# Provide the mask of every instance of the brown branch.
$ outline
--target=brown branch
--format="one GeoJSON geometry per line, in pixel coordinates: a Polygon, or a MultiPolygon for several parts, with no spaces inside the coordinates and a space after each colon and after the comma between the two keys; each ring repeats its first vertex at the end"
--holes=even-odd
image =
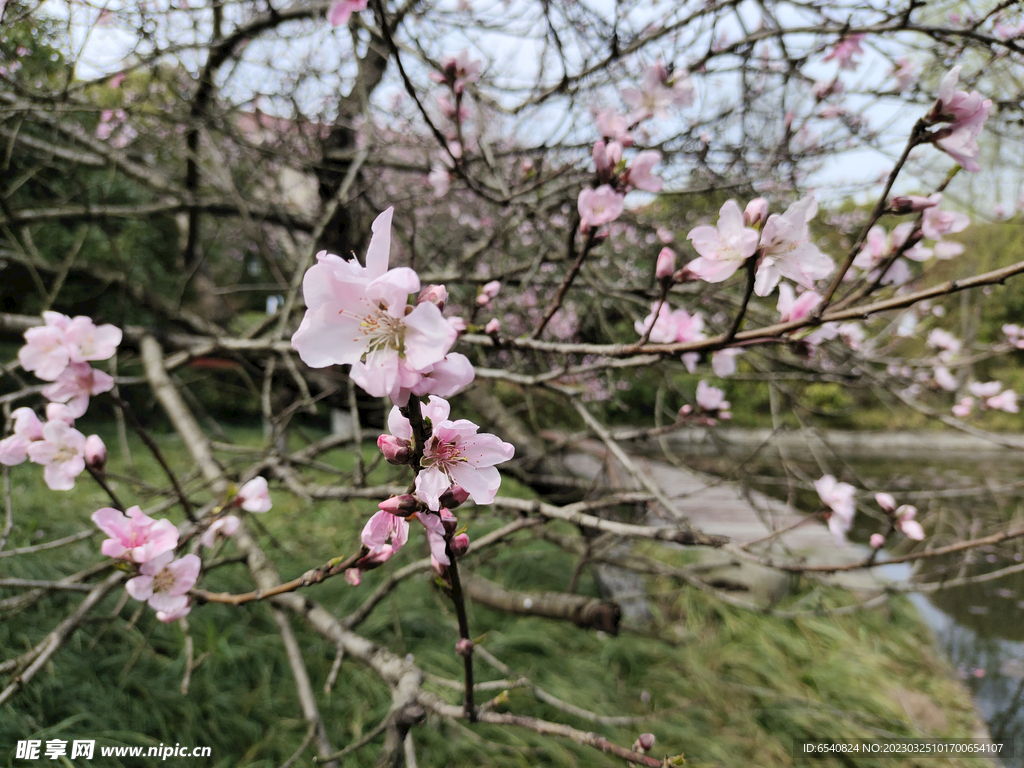
{"type": "Polygon", "coordinates": [[[518,615],[537,616],[571,622],[580,628],[604,631],[616,636],[622,610],[616,602],[557,592],[534,593],[512,591],[479,576],[466,576],[463,583],[466,594],[474,601],[495,609],[518,615]]]}

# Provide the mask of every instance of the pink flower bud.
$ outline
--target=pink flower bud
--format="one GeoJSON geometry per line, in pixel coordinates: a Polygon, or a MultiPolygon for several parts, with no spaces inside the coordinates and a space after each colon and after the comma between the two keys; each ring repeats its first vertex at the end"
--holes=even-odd
{"type": "Polygon", "coordinates": [[[428,302],[433,304],[443,311],[448,300],[448,293],[444,285],[433,285],[433,284],[423,290],[418,297],[417,304],[428,302]]]}
{"type": "Polygon", "coordinates": [[[656,278],[659,280],[669,279],[675,271],[675,265],[676,255],[674,251],[667,247],[663,247],[657,258],[656,267],[656,278]]]}
{"type": "Polygon", "coordinates": [[[439,506],[449,509],[454,509],[466,502],[471,494],[459,485],[455,485],[443,493],[439,498],[439,506]]]}
{"type": "Polygon", "coordinates": [[[466,657],[470,656],[473,651],[474,645],[473,641],[467,638],[460,638],[456,644],[456,653],[461,656],[466,657]]]}
{"type": "Polygon", "coordinates": [[[482,306],[486,306],[490,301],[490,297],[482,293],[478,294],[475,300],[477,305],[482,306]]]}
{"type": "Polygon", "coordinates": [[[497,295],[501,287],[500,281],[496,280],[492,280],[484,285],[481,289],[481,293],[492,299],[497,295]]]}
{"type": "Polygon", "coordinates": [[[485,327],[485,332],[489,334],[496,334],[500,332],[501,324],[498,319],[494,318],[487,323],[485,327]]]}
{"type": "Polygon", "coordinates": [[[361,570],[358,568],[350,568],[345,571],[345,580],[352,586],[359,586],[361,579],[361,570]]]}
{"type": "Polygon", "coordinates": [[[389,435],[382,434],[378,438],[377,443],[378,447],[382,452],[387,462],[394,465],[402,465],[410,462],[412,455],[412,448],[409,441],[389,435]]]}
{"type": "Polygon", "coordinates": [[[754,227],[761,225],[767,220],[768,214],[768,201],[764,198],[756,198],[748,203],[744,212],[744,221],[747,226],[754,227]]]}
{"type": "Polygon", "coordinates": [[[873,533],[870,538],[870,546],[874,549],[880,549],[884,544],[885,538],[882,534],[878,533],[873,533]]]}
{"type": "Polygon", "coordinates": [[[650,733],[643,733],[638,737],[637,742],[639,748],[645,751],[652,749],[656,741],[656,737],[650,733]]]}
{"type": "Polygon", "coordinates": [[[464,533],[453,537],[450,543],[450,548],[453,555],[460,558],[468,552],[470,541],[468,535],[464,533]]]}
{"type": "Polygon", "coordinates": [[[99,471],[103,470],[107,456],[107,451],[105,445],[102,440],[98,435],[91,435],[85,440],[84,453],[84,457],[87,465],[99,471]]]}
{"type": "Polygon", "coordinates": [[[384,501],[380,502],[378,506],[380,510],[397,516],[404,517],[419,510],[421,506],[417,499],[413,496],[409,494],[402,494],[404,495],[394,496],[384,501]]]}
{"type": "Polygon", "coordinates": [[[893,198],[890,202],[890,210],[896,213],[907,213],[920,211],[937,206],[940,200],[939,198],[933,199],[929,197],[911,195],[909,196],[898,196],[893,198]]]}
{"type": "Polygon", "coordinates": [[[875,496],[875,500],[884,511],[888,513],[893,513],[897,507],[896,501],[892,495],[887,493],[877,493],[875,496]]]}

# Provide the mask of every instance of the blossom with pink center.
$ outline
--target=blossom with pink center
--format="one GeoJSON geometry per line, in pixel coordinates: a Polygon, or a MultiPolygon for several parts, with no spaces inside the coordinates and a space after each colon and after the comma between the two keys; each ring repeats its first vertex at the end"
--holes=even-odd
{"type": "Polygon", "coordinates": [[[777,308],[780,314],[780,322],[788,322],[801,320],[806,317],[821,303],[822,297],[814,291],[805,291],[797,298],[793,288],[787,283],[780,283],[779,288],[779,296],[777,308]]]}
{"type": "Polygon", "coordinates": [[[691,315],[684,309],[672,311],[666,302],[654,302],[652,306],[652,311],[644,320],[635,322],[634,327],[636,331],[642,338],[650,327],[649,342],[666,344],[678,342],[683,343],[700,340],[704,338],[703,330],[704,322],[702,314],[698,312],[691,315]],[[655,319],[655,311],[659,315],[655,319]]]}
{"type": "Polygon", "coordinates": [[[65,330],[65,337],[71,363],[106,360],[114,355],[123,335],[121,329],[111,324],[96,326],[91,319],[85,316],[77,316],[69,322],[65,330]]]}
{"type": "Polygon", "coordinates": [[[436,82],[449,84],[455,93],[459,94],[463,92],[467,84],[478,81],[482,70],[482,61],[471,59],[468,49],[464,49],[456,55],[443,57],[440,61],[441,72],[431,73],[431,78],[436,82]]]}
{"type": "Polygon", "coordinates": [[[835,60],[841,69],[855,70],[859,65],[860,61],[859,57],[864,53],[861,44],[867,35],[861,33],[857,33],[845,37],[824,57],[824,61],[835,60]]]}
{"type": "Polygon", "coordinates": [[[925,535],[921,524],[914,519],[916,515],[917,511],[916,507],[909,505],[903,505],[894,511],[896,519],[894,523],[895,528],[911,539],[919,541],[923,540],[925,535]]]}
{"type": "Polygon", "coordinates": [[[656,261],[656,266],[655,275],[657,280],[665,280],[671,278],[675,271],[676,254],[671,248],[665,247],[660,251],[656,261]]]}
{"type": "Polygon", "coordinates": [[[581,191],[578,200],[578,211],[584,224],[590,227],[598,227],[616,220],[624,212],[624,197],[606,184],[595,189],[586,188],[581,191]]]}
{"type": "Polygon", "coordinates": [[[842,546],[846,541],[846,534],[851,529],[855,513],[854,496],[856,490],[852,485],[842,482],[838,482],[833,475],[825,475],[814,482],[814,486],[823,504],[832,511],[827,522],[837,545],[842,546]]]}
{"type": "Polygon", "coordinates": [[[168,551],[141,565],[140,575],[129,580],[125,586],[130,596],[141,601],[145,601],[156,611],[158,620],[168,622],[186,615],[190,609],[190,602],[187,593],[195,584],[201,568],[201,561],[199,557],[191,553],[175,561],[173,551],[168,551]]]}
{"type": "Polygon", "coordinates": [[[19,362],[24,370],[35,373],[37,377],[46,381],[53,381],[62,373],[71,361],[66,335],[66,330],[71,320],[65,315],[55,312],[43,312],[45,325],[28,329],[24,335],[26,343],[18,352],[19,362]]]}
{"type": "Polygon", "coordinates": [[[72,363],[49,385],[43,388],[42,395],[53,402],[66,404],[74,418],[80,418],[87,410],[90,397],[112,390],[115,382],[112,377],[104,372],[93,368],[87,363],[72,363]]]}
{"type": "Polygon", "coordinates": [[[668,116],[667,108],[671,106],[685,107],[693,103],[695,95],[693,83],[685,72],[672,78],[665,66],[658,62],[646,69],[639,89],[634,87],[628,87],[621,90],[620,94],[623,100],[633,111],[630,120],[635,122],[651,117],[664,118],[668,116]]]}
{"type": "Polygon", "coordinates": [[[31,443],[27,449],[28,458],[33,462],[44,466],[44,479],[51,490],[68,490],[74,487],[75,478],[85,469],[85,460],[84,456],[86,439],[82,433],[62,421],[44,423],[42,430],[42,439],[31,443]]]}
{"type": "Polygon", "coordinates": [[[956,90],[961,65],[956,65],[945,75],[940,83],[937,102],[927,118],[930,123],[949,122],[948,126],[936,130],[932,135],[935,144],[949,155],[967,171],[975,172],[980,169],[976,161],[980,151],[977,142],[977,138],[984,126],[992,106],[992,101],[984,98],[976,91],[968,92],[956,90]]]}
{"type": "Polygon", "coordinates": [[[200,538],[200,542],[203,547],[209,548],[214,546],[219,535],[226,538],[231,536],[238,530],[241,520],[236,516],[230,515],[216,519],[207,529],[200,538]]]}
{"type": "Polygon", "coordinates": [[[422,370],[442,360],[458,335],[432,302],[419,303],[411,311],[407,310],[408,294],[420,291],[419,278],[413,270],[406,268],[388,270],[392,208],[375,219],[365,267],[324,252],[318,254],[318,264],[310,268],[304,277],[303,288],[307,309],[299,328],[292,338],[292,345],[306,364],[316,368],[339,364],[352,364],[351,376],[356,383],[374,397],[389,395],[399,384],[401,361],[412,371],[422,370]]]}
{"type": "MultiPolygon", "coordinates": [[[[450,407],[445,399],[431,395],[428,403],[420,405],[423,418],[431,420],[432,432],[424,447],[421,469],[415,480],[416,496],[434,512],[440,510],[439,497],[455,484],[461,486],[478,505],[492,503],[500,485],[500,474],[494,465],[512,459],[515,447],[490,434],[478,434],[479,426],[467,420],[449,421],[450,407]]],[[[412,440],[414,434],[410,423],[395,406],[389,416],[389,430],[393,436],[403,440],[412,440]]]]}
{"type": "Polygon", "coordinates": [[[639,153],[630,164],[623,181],[636,189],[651,192],[660,192],[663,185],[663,178],[653,173],[653,169],[662,159],[661,153],[653,150],[647,150],[639,153]]]}
{"type": "Polygon", "coordinates": [[[762,255],[757,268],[754,291],[759,296],[767,296],[773,291],[783,277],[787,278],[808,289],[813,288],[814,281],[827,277],[834,269],[834,262],[812,243],[808,223],[816,215],[817,203],[813,196],[807,196],[790,205],[784,214],[773,214],[767,220],[762,231],[760,245],[762,255]]]}
{"type": "Polygon", "coordinates": [[[368,555],[381,555],[388,546],[389,556],[399,551],[408,539],[409,525],[405,518],[397,516],[383,510],[379,510],[366,523],[361,534],[361,541],[368,551],[368,555]]]}
{"type": "Polygon", "coordinates": [[[178,532],[173,523],[166,519],[156,520],[148,516],[137,506],[131,506],[124,515],[118,510],[108,507],[97,510],[91,517],[94,523],[111,538],[102,542],[101,551],[106,556],[140,564],[148,562],[166,552],[173,550],[178,545],[178,532]]]}
{"type": "Polygon", "coordinates": [[[924,212],[921,228],[923,234],[927,239],[940,240],[944,235],[962,232],[970,223],[970,217],[965,214],[940,210],[938,206],[942,196],[937,193],[929,198],[935,201],[935,205],[927,208],[924,212]]]}
{"type": "Polygon", "coordinates": [[[33,410],[26,407],[15,409],[12,415],[14,422],[13,434],[0,441],[0,464],[11,466],[23,463],[28,456],[27,451],[32,443],[43,439],[43,426],[33,410]]]}
{"type": "Polygon", "coordinates": [[[335,27],[347,24],[352,14],[360,12],[367,8],[368,0],[339,0],[330,6],[328,11],[327,18],[330,24],[335,27]]]}
{"type": "Polygon", "coordinates": [[[753,255],[757,248],[760,236],[758,232],[744,225],[743,214],[735,200],[729,200],[722,206],[717,227],[699,226],[690,231],[688,238],[701,256],[687,264],[687,269],[698,278],[713,283],[722,282],[728,278],[753,255]]]}

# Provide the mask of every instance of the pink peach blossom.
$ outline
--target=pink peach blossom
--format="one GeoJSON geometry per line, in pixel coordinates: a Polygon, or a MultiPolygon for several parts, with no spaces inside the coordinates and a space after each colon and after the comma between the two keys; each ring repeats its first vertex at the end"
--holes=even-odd
{"type": "Polygon", "coordinates": [[[66,404],[74,418],[80,418],[87,410],[90,397],[112,390],[115,382],[107,373],[93,368],[88,363],[81,362],[68,365],[60,375],[49,385],[43,388],[42,395],[53,402],[66,404]]]}
{"type": "Polygon", "coordinates": [[[601,185],[596,189],[586,188],[581,191],[578,200],[578,211],[584,224],[590,227],[598,227],[616,220],[624,211],[624,200],[622,195],[616,192],[608,185],[601,185]]]}
{"type": "Polygon", "coordinates": [[[125,586],[130,596],[138,600],[147,602],[157,613],[157,619],[166,622],[182,617],[190,611],[190,603],[187,593],[195,584],[201,568],[201,559],[193,554],[188,554],[177,560],[173,560],[174,552],[168,551],[141,565],[140,575],[129,580],[125,586]]]}
{"type": "Polygon", "coordinates": [[[663,280],[671,278],[675,271],[676,253],[670,248],[664,246],[659,253],[656,263],[655,277],[659,280],[663,280]]]}
{"type": "Polygon", "coordinates": [[[109,324],[105,324],[97,327],[90,318],[83,316],[77,316],[68,323],[65,332],[65,338],[71,363],[79,363],[91,361],[102,361],[110,358],[114,355],[123,335],[121,329],[109,324]]]}
{"type": "Polygon", "coordinates": [[[798,321],[808,316],[812,310],[820,304],[822,297],[814,291],[805,291],[797,299],[794,289],[787,283],[780,283],[779,288],[779,296],[777,308],[780,314],[780,322],[798,321]]]}
{"type": "Polygon", "coordinates": [[[75,478],[86,468],[84,455],[86,439],[82,433],[62,421],[52,421],[42,425],[42,439],[31,443],[27,449],[28,458],[33,462],[44,466],[44,479],[51,490],[68,490],[74,487],[75,478]]]}
{"type": "Polygon", "coordinates": [[[735,200],[729,200],[722,206],[717,227],[701,226],[695,228],[687,235],[700,257],[687,264],[687,269],[700,279],[713,283],[722,282],[728,278],[753,255],[757,248],[760,236],[757,231],[744,226],[743,214],[735,200]]]}
{"type": "Polygon", "coordinates": [[[91,519],[102,531],[112,537],[102,542],[101,551],[106,556],[140,564],[148,562],[177,547],[179,535],[173,523],[166,519],[156,520],[148,516],[137,506],[132,506],[127,511],[127,516],[114,508],[105,507],[94,512],[91,519]]]}
{"type": "Polygon", "coordinates": [[[409,525],[405,518],[397,516],[379,509],[366,523],[361,534],[361,541],[371,555],[378,555],[384,552],[385,547],[390,545],[390,554],[397,553],[407,541],[409,532],[409,525]]]}
{"type": "Polygon", "coordinates": [[[833,475],[825,475],[814,482],[814,486],[823,504],[831,509],[831,513],[827,522],[837,545],[843,545],[846,541],[846,534],[851,528],[855,513],[854,496],[856,488],[846,483],[837,481],[833,475]]]}
{"type": "Polygon", "coordinates": [[[306,364],[316,368],[337,364],[352,364],[351,376],[356,383],[374,397],[389,395],[400,387],[400,372],[421,370],[442,361],[458,334],[445,320],[437,306],[429,302],[420,303],[407,313],[408,294],[419,291],[419,277],[409,268],[388,269],[392,208],[375,219],[365,267],[322,252],[318,256],[319,262],[307,271],[303,284],[307,310],[291,343],[306,364]]]}
{"type": "Polygon", "coordinates": [[[661,153],[653,150],[647,150],[639,153],[630,164],[624,179],[625,183],[637,189],[649,192],[660,192],[663,185],[663,179],[653,173],[653,169],[662,159],[661,153]]]}
{"type": "Polygon", "coordinates": [[[0,464],[11,466],[23,463],[27,458],[27,451],[32,442],[43,440],[43,426],[33,410],[26,407],[16,409],[11,415],[14,421],[13,435],[0,441],[0,464]]]}
{"type": "Polygon", "coordinates": [[[860,61],[859,57],[864,54],[861,44],[867,35],[861,33],[857,33],[845,37],[824,57],[824,61],[836,60],[841,69],[855,70],[859,65],[860,61]]]}
{"type": "Polygon", "coordinates": [[[812,243],[808,223],[814,216],[817,210],[817,203],[813,196],[808,196],[792,204],[784,214],[772,214],[767,220],[762,231],[760,245],[762,255],[757,268],[754,291],[759,296],[767,296],[773,291],[783,277],[787,278],[808,289],[813,288],[814,281],[827,277],[834,269],[834,262],[812,243]]]}
{"type": "MultiPolygon", "coordinates": [[[[478,434],[478,426],[467,420],[449,421],[450,407],[447,401],[431,394],[428,403],[420,406],[423,417],[431,421],[432,433],[425,446],[420,470],[415,479],[416,496],[434,512],[440,510],[439,497],[455,484],[463,487],[477,504],[488,504],[493,501],[500,483],[500,475],[494,465],[511,459],[514,454],[514,447],[491,434],[478,434]]],[[[388,420],[390,433],[396,438],[412,441],[413,433],[410,422],[394,406],[388,420]]]]}
{"type": "Polygon", "coordinates": [[[330,6],[328,11],[327,18],[330,24],[335,27],[347,24],[351,15],[362,11],[367,8],[368,0],[339,0],[330,6]]]}

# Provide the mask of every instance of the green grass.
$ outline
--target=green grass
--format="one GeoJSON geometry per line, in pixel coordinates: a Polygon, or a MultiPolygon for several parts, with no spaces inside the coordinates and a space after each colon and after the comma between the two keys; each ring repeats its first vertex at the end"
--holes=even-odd
{"type": "MultiPolygon", "coordinates": [[[[928,728],[927,736],[969,737],[973,720],[969,699],[932,648],[928,634],[905,600],[893,600],[886,610],[839,618],[784,620],[737,610],[669,580],[650,580],[655,626],[613,637],[546,620],[508,616],[477,605],[470,607],[471,628],[485,648],[556,697],[602,714],[640,716],[635,726],[604,727],[561,713],[522,689],[511,689],[503,709],[566,722],[584,730],[596,730],[627,747],[643,731],[657,735],[656,755],[684,753],[689,766],[803,765],[791,757],[792,739],[806,737],[845,738],[919,734],[920,714],[908,715],[903,702],[923,694],[945,725],[928,728]]],[[[18,697],[0,709],[0,765],[28,765],[13,758],[15,741],[28,738],[95,738],[102,744],[211,746],[213,759],[177,761],[178,765],[278,767],[297,748],[306,731],[277,629],[265,604],[197,607],[189,618],[197,656],[206,655],[184,697],[179,690],[184,667],[183,638],[178,626],[157,623],[152,612],[130,599],[113,617],[87,622],[18,697]]],[[[622,766],[622,762],[575,744],[518,730],[432,721],[414,731],[420,766],[622,766]]],[[[259,519],[267,528],[257,536],[287,579],[333,556],[353,551],[372,502],[307,503],[272,485],[274,509],[259,519]]],[[[461,660],[455,655],[456,623],[450,603],[426,574],[406,581],[358,630],[400,654],[411,654],[425,671],[455,680],[461,678],[461,660]]],[[[355,662],[345,661],[332,694],[322,693],[336,651],[298,621],[295,625],[332,744],[340,748],[372,729],[386,713],[391,699],[379,678],[355,662]]],[[[16,528],[9,547],[23,546],[89,528],[88,515],[106,500],[85,475],[70,493],[49,492],[42,483],[40,467],[25,464],[10,471],[16,528]]],[[[524,532],[511,543],[469,559],[466,568],[517,589],[564,590],[575,559],[524,532]]],[[[0,619],[0,662],[39,641],[81,597],[62,592],[0,619]]],[[[52,579],[98,561],[99,536],[50,553],[0,560],[4,576],[52,579]]],[[[427,554],[422,534],[414,527],[409,545],[387,567],[366,574],[358,589],[337,578],[308,591],[339,617],[355,609],[389,571],[427,554]]],[[[235,563],[208,573],[202,587],[242,592],[253,587],[244,566],[235,563]]],[[[158,469],[133,442],[134,472],[152,486],[166,485],[158,469]]],[[[506,522],[488,510],[462,510],[475,537],[506,522]]],[[[382,736],[343,761],[345,767],[373,766],[382,736]]],[[[191,467],[181,442],[167,436],[160,440],[175,467],[191,467]]],[[[679,565],[692,557],[683,551],[647,545],[642,552],[679,565]]],[[[355,464],[352,452],[334,451],[326,460],[347,471],[355,464]]],[[[126,503],[152,504],[122,480],[117,488],[126,503]]],[[[126,472],[113,434],[102,434],[111,448],[113,472],[126,472]]],[[[400,470],[381,464],[369,481],[403,478],[400,470]]],[[[105,618],[118,608],[119,589],[92,616],[105,618]]],[[[837,589],[821,596],[824,605],[844,605],[850,597],[837,589]]],[[[252,444],[260,437],[252,430],[228,430],[236,441],[252,444]]],[[[147,765],[153,762],[97,758],[95,765],[147,765]]],[[[502,677],[477,658],[479,680],[502,677]]],[[[460,693],[429,682],[426,687],[457,702],[460,693]]],[[[597,594],[590,572],[586,570],[578,591],[597,594]]],[[[223,452],[228,468],[241,468],[247,458],[223,452]]],[[[891,761],[860,759],[842,765],[889,766],[891,761]]],[[[526,494],[507,480],[502,493],[526,494]]],[[[960,763],[931,759],[921,764],[933,767],[960,763]]],[[[558,524],[561,535],[575,535],[573,527],[558,524]]],[[[841,764],[816,759],[816,767],[841,764]]]]}

